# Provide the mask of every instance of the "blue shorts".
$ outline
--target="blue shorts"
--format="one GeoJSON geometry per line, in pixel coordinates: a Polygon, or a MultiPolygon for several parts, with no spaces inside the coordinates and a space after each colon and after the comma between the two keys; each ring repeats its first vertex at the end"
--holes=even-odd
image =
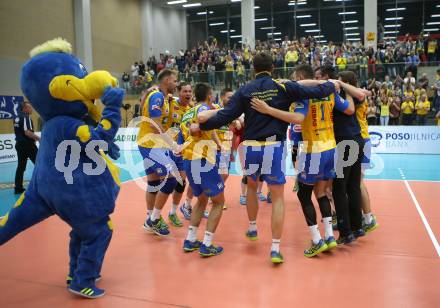
{"type": "Polygon", "coordinates": [[[372,147],[370,139],[364,139],[363,155],[361,163],[362,169],[370,169],[372,168],[371,163],[371,149],[372,147]]]}
{"type": "Polygon", "coordinates": [[[170,150],[172,159],[175,163],[178,171],[184,171],[183,161],[183,157],[181,155],[177,156],[171,151],[170,150]]]}
{"type": "Polygon", "coordinates": [[[229,174],[229,170],[231,161],[231,156],[230,152],[224,153],[226,152],[219,152],[219,150],[216,154],[216,164],[218,169],[224,174],[229,174]]]}
{"type": "Polygon", "coordinates": [[[144,168],[147,176],[154,173],[161,177],[165,176],[170,173],[173,169],[177,170],[176,162],[174,162],[172,153],[169,149],[163,148],[147,148],[139,146],[139,150],[143,158],[144,168]]]}
{"type": "Polygon", "coordinates": [[[203,193],[209,197],[213,197],[223,192],[224,188],[224,183],[219,173],[217,166],[210,163],[205,160],[207,159],[200,159],[196,160],[183,160],[184,168],[189,184],[192,189],[194,196],[198,197],[203,193]]]}
{"type": "Polygon", "coordinates": [[[335,160],[335,149],[331,149],[320,153],[301,153],[299,156],[299,171],[298,180],[302,183],[311,185],[316,183],[319,181],[324,181],[332,179],[336,177],[334,158],[335,160]]]}
{"type": "Polygon", "coordinates": [[[247,145],[241,145],[243,153],[244,163],[242,160],[242,165],[244,174],[251,177],[255,182],[261,175],[261,179],[270,185],[284,184],[286,183],[285,174],[285,161],[287,153],[286,142],[277,142],[276,144],[259,146],[247,145]]]}

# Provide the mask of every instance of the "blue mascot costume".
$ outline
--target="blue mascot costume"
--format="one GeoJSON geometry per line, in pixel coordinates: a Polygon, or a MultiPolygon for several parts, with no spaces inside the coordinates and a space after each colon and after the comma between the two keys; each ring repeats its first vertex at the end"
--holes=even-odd
{"type": "Polygon", "coordinates": [[[95,298],[104,295],[104,290],[97,288],[94,283],[99,278],[104,257],[112,236],[112,224],[109,216],[114,210],[120,183],[118,169],[103,152],[107,151],[112,158],[117,159],[119,155],[119,150],[113,141],[121,122],[120,110],[125,92],[117,86],[117,80],[105,71],[96,71],[89,74],[79,60],[71,54],[71,45],[63,39],[55,39],[38,46],[31,51],[31,59],[23,66],[21,80],[22,91],[44,121],[39,151],[31,181],[27,190],[18,200],[10,212],[0,220],[0,245],[4,244],[20,232],[55,214],[71,226],[69,251],[70,255],[70,267],[67,282],[69,291],[86,298],[95,298]],[[82,119],[87,115],[99,122],[97,127],[88,126],[82,119]],[[93,102],[99,97],[105,106],[101,115],[93,102]]]}

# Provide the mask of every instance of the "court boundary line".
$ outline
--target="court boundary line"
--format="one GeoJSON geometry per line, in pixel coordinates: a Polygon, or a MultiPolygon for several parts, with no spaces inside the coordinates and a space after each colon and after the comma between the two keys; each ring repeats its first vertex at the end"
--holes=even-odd
{"type": "MultiPolygon", "coordinates": [[[[412,182],[421,182],[436,183],[440,183],[440,180],[426,180],[408,179],[388,179],[370,178],[365,178],[366,181],[396,181],[401,182],[405,180],[412,182]]],[[[136,178],[125,180],[127,181],[122,181],[123,185],[125,183],[133,182],[140,179],[147,177],[145,176],[141,176],[136,178]]],[[[243,175],[235,174],[228,174],[231,176],[241,176],[243,175]]],[[[292,176],[285,176],[288,177],[294,177],[292,176]]]]}
{"type": "Polygon", "coordinates": [[[440,259],[440,246],[435,235],[432,230],[426,217],[415,195],[410,185],[409,184],[408,180],[405,179],[405,176],[401,168],[399,168],[399,172],[401,173],[402,179],[409,193],[419,215],[430,238],[435,250],[436,250],[438,256],[440,259]]]}
{"type": "MultiPolygon", "coordinates": [[[[159,304],[164,306],[168,306],[186,308],[191,308],[191,306],[171,303],[163,302],[147,299],[135,297],[125,296],[123,295],[113,294],[109,292],[106,292],[106,297],[114,297],[123,299],[131,301],[134,301],[155,304],[159,304]]],[[[55,284],[25,279],[10,277],[0,277],[0,279],[7,280],[12,280],[18,282],[37,285],[42,286],[56,288],[64,289],[65,291],[65,287],[55,284]]]]}

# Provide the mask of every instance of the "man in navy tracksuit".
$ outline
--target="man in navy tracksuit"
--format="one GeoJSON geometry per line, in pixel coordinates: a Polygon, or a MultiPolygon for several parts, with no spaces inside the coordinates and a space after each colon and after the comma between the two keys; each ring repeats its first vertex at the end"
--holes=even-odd
{"type": "Polygon", "coordinates": [[[267,183],[271,191],[273,204],[272,219],[272,235],[271,260],[274,264],[284,262],[279,248],[284,219],[284,209],[285,159],[287,152],[285,148],[286,135],[288,123],[258,112],[251,107],[251,100],[255,98],[263,100],[271,106],[275,113],[276,109],[287,111],[293,102],[310,98],[324,98],[335,92],[335,83],[327,82],[314,87],[306,87],[296,82],[289,82],[280,83],[273,79],[271,75],[273,68],[271,56],[265,53],[260,53],[254,57],[254,68],[256,75],[256,79],[242,87],[234,94],[229,103],[224,109],[205,111],[199,115],[200,129],[207,130],[218,128],[245,114],[245,121],[244,142],[240,145],[244,155],[243,169],[248,181],[247,208],[249,221],[249,229],[245,236],[252,240],[257,240],[256,220],[258,211],[257,188],[257,180],[260,175],[267,183]]]}
{"type": "Polygon", "coordinates": [[[16,144],[15,146],[17,153],[18,162],[15,177],[15,188],[14,190],[15,194],[20,194],[24,192],[23,183],[23,178],[27,163],[28,157],[35,166],[35,163],[38,150],[35,142],[40,140],[40,137],[34,133],[33,123],[30,116],[32,113],[32,108],[29,102],[26,101],[22,103],[20,115],[14,120],[14,130],[16,138],[16,144]]]}

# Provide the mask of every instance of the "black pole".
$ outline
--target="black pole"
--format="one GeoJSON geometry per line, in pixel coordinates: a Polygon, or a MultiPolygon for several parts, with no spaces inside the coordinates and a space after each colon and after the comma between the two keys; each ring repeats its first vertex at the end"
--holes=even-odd
{"type": "Polygon", "coordinates": [[[294,11],[294,40],[298,39],[297,38],[297,0],[295,0],[294,11]]]}
{"type": "Polygon", "coordinates": [[[345,1],[342,1],[343,11],[343,20],[344,24],[343,29],[343,42],[345,45],[346,41],[346,35],[347,37],[346,28],[346,22],[345,5],[345,1]]]}
{"type": "Polygon", "coordinates": [[[272,40],[274,40],[274,24],[273,9],[273,1],[271,0],[271,32],[272,40]]]}
{"type": "Polygon", "coordinates": [[[320,13],[321,5],[319,0],[318,3],[318,23],[319,35],[318,40],[321,40],[321,17],[320,13]]]}
{"type": "Polygon", "coordinates": [[[206,25],[206,39],[208,42],[209,36],[209,29],[208,18],[208,14],[209,12],[207,8],[206,13],[206,17],[205,19],[206,23],[205,27],[206,25]]]}
{"type": "Polygon", "coordinates": [[[227,9],[227,44],[229,48],[231,47],[230,44],[230,7],[228,4],[227,9]]]}

